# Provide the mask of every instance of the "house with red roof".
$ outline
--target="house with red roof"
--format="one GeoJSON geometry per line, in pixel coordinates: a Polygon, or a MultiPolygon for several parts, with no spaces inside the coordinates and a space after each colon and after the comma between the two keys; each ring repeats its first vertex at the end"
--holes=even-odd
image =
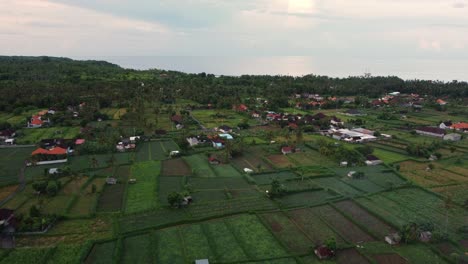
{"type": "Polygon", "coordinates": [[[50,149],[39,148],[32,152],[31,154],[32,158],[35,162],[32,163],[28,163],[28,166],[35,165],[43,165],[59,163],[64,163],[68,161],[67,157],[68,153],[67,149],[66,149],[59,147],[55,147],[50,149]]]}
{"type": "Polygon", "coordinates": [[[38,128],[42,127],[42,126],[44,122],[42,119],[42,117],[38,115],[34,115],[30,120],[27,125],[28,128],[38,128]]]}
{"type": "Polygon", "coordinates": [[[442,106],[447,104],[447,102],[441,99],[437,99],[436,102],[437,104],[442,106]]]}
{"type": "Polygon", "coordinates": [[[323,245],[315,248],[314,251],[315,254],[320,260],[329,259],[335,256],[335,252],[327,247],[328,246],[323,245]]]}
{"type": "Polygon", "coordinates": [[[244,112],[248,111],[248,107],[245,105],[243,104],[239,104],[241,105],[233,105],[233,110],[240,112],[244,112]]]}
{"type": "Polygon", "coordinates": [[[283,155],[285,155],[293,153],[293,148],[288,146],[284,146],[286,147],[282,147],[281,151],[283,155]]]}
{"type": "Polygon", "coordinates": [[[460,122],[460,123],[453,124],[449,127],[452,129],[459,131],[466,131],[464,132],[468,131],[468,123],[464,122],[460,122]]]}

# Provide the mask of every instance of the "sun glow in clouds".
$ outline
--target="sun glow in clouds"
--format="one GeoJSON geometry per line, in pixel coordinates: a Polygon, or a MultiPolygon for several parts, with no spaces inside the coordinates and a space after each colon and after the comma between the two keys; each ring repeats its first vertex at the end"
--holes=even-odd
{"type": "Polygon", "coordinates": [[[303,14],[307,14],[314,13],[315,5],[314,0],[289,0],[288,7],[288,13],[303,14]]]}

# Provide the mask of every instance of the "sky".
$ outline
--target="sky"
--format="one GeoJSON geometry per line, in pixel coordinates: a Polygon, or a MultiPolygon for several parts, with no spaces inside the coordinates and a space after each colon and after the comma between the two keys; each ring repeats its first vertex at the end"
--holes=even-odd
{"type": "Polygon", "coordinates": [[[72,57],[147,56],[309,56],[320,58],[378,60],[395,59],[468,60],[468,0],[245,0],[0,0],[0,55],[42,55],[72,57]]]}

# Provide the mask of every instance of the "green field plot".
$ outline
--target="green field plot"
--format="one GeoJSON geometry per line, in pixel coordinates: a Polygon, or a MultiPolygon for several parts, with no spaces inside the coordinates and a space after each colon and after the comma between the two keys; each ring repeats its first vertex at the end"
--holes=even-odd
{"type": "Polygon", "coordinates": [[[242,176],[239,171],[237,171],[234,167],[229,164],[222,164],[214,166],[212,168],[217,176],[220,177],[237,177],[241,178],[242,176]]]}
{"type": "MultiPolygon", "coordinates": [[[[113,161],[113,165],[115,166],[128,164],[132,162],[132,153],[120,153],[116,154],[108,154],[90,155],[86,155],[74,156],[69,158],[69,165],[72,171],[82,171],[91,169],[95,170],[96,169],[106,168],[111,166],[113,161]],[[93,162],[93,159],[95,159],[96,163],[93,162]]],[[[112,176],[107,172],[100,176],[112,176]]],[[[94,174],[99,175],[98,171],[94,174]]]]}
{"type": "Polygon", "coordinates": [[[188,260],[191,261],[198,259],[214,259],[214,254],[211,249],[210,244],[207,238],[204,233],[201,225],[187,225],[179,227],[180,234],[183,238],[183,243],[185,247],[184,251],[188,260]]]}
{"type": "Polygon", "coordinates": [[[282,182],[289,180],[296,179],[300,179],[300,176],[290,171],[283,171],[281,172],[268,173],[262,174],[258,174],[252,175],[252,178],[254,178],[257,184],[262,185],[266,184],[270,184],[274,180],[278,180],[282,182]]]}
{"type": "Polygon", "coordinates": [[[265,144],[270,143],[267,140],[259,137],[253,136],[249,136],[247,137],[243,137],[242,139],[244,144],[254,145],[259,144],[265,144]]]}
{"type": "Polygon", "coordinates": [[[162,161],[162,170],[161,175],[164,176],[188,176],[192,174],[192,170],[185,160],[181,158],[176,158],[174,159],[170,159],[162,161]]]}
{"type": "Polygon", "coordinates": [[[17,264],[45,262],[49,251],[52,250],[49,248],[19,248],[12,251],[5,257],[0,261],[0,263],[9,264],[17,264]]]}
{"type": "Polygon", "coordinates": [[[213,179],[207,178],[189,177],[189,182],[195,190],[214,190],[235,189],[250,189],[251,187],[244,179],[240,178],[217,178],[213,179]]]}
{"type": "Polygon", "coordinates": [[[242,171],[246,168],[248,168],[256,172],[264,172],[273,171],[274,169],[271,163],[265,161],[264,158],[268,153],[261,147],[257,146],[248,149],[240,156],[236,157],[232,159],[232,164],[237,168],[242,171]]]}
{"type": "Polygon", "coordinates": [[[146,142],[141,144],[138,148],[136,155],[136,161],[141,162],[141,161],[158,160],[163,160],[168,158],[170,151],[179,149],[177,145],[172,141],[153,141],[151,142],[146,142]]]}
{"type": "Polygon", "coordinates": [[[62,164],[52,164],[48,165],[32,166],[26,167],[25,172],[25,177],[27,181],[30,181],[35,179],[47,177],[48,175],[48,170],[52,168],[57,168],[62,169],[67,166],[67,162],[62,164]]]}
{"type": "Polygon", "coordinates": [[[413,245],[407,245],[403,247],[398,247],[394,250],[400,255],[407,259],[408,259],[409,263],[427,263],[442,264],[449,263],[444,259],[433,251],[428,247],[424,245],[418,244],[413,245]]]}
{"type": "Polygon", "coordinates": [[[287,255],[286,251],[283,248],[275,239],[272,235],[259,220],[255,215],[243,215],[238,217],[229,218],[225,220],[229,229],[234,233],[237,239],[243,246],[248,256],[258,259],[280,257],[287,255]]]}
{"type": "Polygon", "coordinates": [[[320,153],[314,150],[308,148],[301,152],[295,153],[287,155],[287,156],[293,163],[298,165],[299,166],[323,166],[334,167],[338,165],[337,163],[320,154],[320,153]]]}
{"type": "Polygon", "coordinates": [[[347,184],[337,177],[319,177],[321,178],[311,179],[312,182],[323,188],[329,189],[334,191],[345,196],[355,196],[363,194],[363,192],[357,189],[352,186],[347,184]]]}
{"type": "Polygon", "coordinates": [[[204,232],[207,237],[212,250],[215,256],[215,259],[221,262],[234,262],[241,261],[249,259],[248,258],[242,246],[237,241],[235,236],[229,229],[226,225],[226,221],[212,221],[208,222],[205,222],[201,225],[204,232]]]}
{"type": "Polygon", "coordinates": [[[175,209],[162,208],[156,211],[143,214],[126,216],[119,219],[117,221],[120,227],[122,233],[126,233],[139,230],[158,227],[166,225],[170,223],[175,223],[188,220],[190,219],[190,217],[185,210],[175,209]]]}
{"type": "Polygon", "coordinates": [[[468,184],[462,184],[458,185],[454,185],[439,187],[431,188],[431,191],[438,193],[446,197],[450,197],[453,201],[459,203],[457,204],[463,205],[468,199],[468,184]]]}
{"type": "Polygon", "coordinates": [[[71,139],[75,138],[79,135],[80,131],[80,127],[51,127],[47,128],[33,128],[25,129],[27,128],[21,130],[21,136],[17,138],[17,144],[35,144],[39,142],[44,139],[57,138],[64,138],[71,139]]]}
{"type": "Polygon", "coordinates": [[[379,148],[374,148],[373,154],[386,163],[393,163],[403,161],[408,159],[409,157],[403,154],[398,153],[386,150],[379,148]]]}
{"type": "Polygon", "coordinates": [[[102,264],[113,263],[113,256],[116,246],[116,241],[105,242],[107,243],[94,244],[85,261],[86,264],[102,264]]]}
{"type": "Polygon", "coordinates": [[[209,128],[213,128],[218,127],[222,125],[226,125],[234,128],[245,119],[248,119],[248,123],[253,126],[258,123],[254,120],[235,112],[231,110],[196,110],[191,113],[193,117],[199,121],[204,127],[209,128]],[[220,114],[217,116],[215,115],[220,114]]]}
{"type": "Polygon", "coordinates": [[[199,204],[195,203],[189,206],[187,210],[193,218],[198,219],[206,218],[210,217],[227,215],[237,213],[256,211],[267,210],[272,210],[277,208],[273,202],[269,199],[265,197],[257,197],[248,197],[236,199],[221,200],[199,204]]]}
{"type": "Polygon", "coordinates": [[[136,179],[136,184],[129,184],[127,188],[127,193],[125,205],[125,212],[130,213],[147,210],[152,208],[156,208],[159,203],[158,202],[157,190],[158,186],[158,178],[160,173],[161,167],[161,163],[156,161],[150,161],[146,162],[135,163],[131,168],[131,174],[130,178],[136,179]]]}
{"type": "Polygon", "coordinates": [[[275,199],[284,207],[290,207],[309,206],[322,204],[333,199],[341,197],[337,194],[330,190],[316,190],[312,191],[308,191],[296,193],[288,194],[280,198],[275,199]]]}
{"type": "Polygon", "coordinates": [[[168,204],[168,202],[167,198],[170,193],[174,192],[178,192],[182,191],[185,184],[185,178],[183,177],[177,177],[173,176],[169,177],[165,177],[161,176],[160,178],[159,176],[159,188],[158,190],[159,200],[162,205],[168,204]]]}
{"type": "Polygon", "coordinates": [[[216,175],[213,169],[208,162],[208,158],[205,155],[201,154],[195,154],[197,155],[186,156],[184,157],[185,161],[189,164],[192,169],[192,171],[196,176],[201,177],[212,177],[212,178],[216,177],[216,175]]]}
{"type": "Polygon", "coordinates": [[[153,261],[152,258],[153,251],[151,243],[151,234],[145,234],[147,235],[129,237],[125,238],[123,242],[123,251],[122,258],[120,263],[150,263],[153,261]]]}
{"type": "Polygon", "coordinates": [[[367,230],[381,241],[388,234],[396,232],[397,230],[376,217],[374,216],[354,202],[347,200],[346,201],[342,201],[334,204],[335,207],[340,211],[353,219],[353,221],[359,224],[359,225],[367,230]]]}
{"type": "Polygon", "coordinates": [[[307,208],[305,209],[300,209],[288,211],[286,213],[291,221],[312,241],[312,246],[316,246],[320,245],[324,243],[331,238],[335,238],[339,247],[345,244],[344,240],[324,222],[320,219],[318,215],[314,213],[311,209],[307,208]]]}
{"type": "Polygon", "coordinates": [[[356,200],[367,209],[372,212],[380,216],[380,218],[385,219],[394,226],[400,228],[409,222],[413,222],[417,223],[424,222],[430,222],[434,225],[436,230],[447,232],[451,238],[457,239],[461,235],[456,231],[466,223],[466,214],[461,207],[452,204],[447,210],[446,203],[441,198],[418,188],[405,188],[390,192],[386,192],[374,195],[368,198],[360,198],[356,200]]]}
{"type": "Polygon", "coordinates": [[[32,152],[36,148],[16,148],[12,149],[6,148],[4,149],[0,149],[0,186],[2,186],[17,183],[18,181],[18,176],[21,169],[25,164],[25,160],[29,158],[32,152]]]}
{"type": "Polygon", "coordinates": [[[274,235],[287,247],[289,251],[295,254],[303,254],[310,253],[312,246],[312,241],[308,239],[304,233],[292,222],[289,219],[284,213],[280,212],[276,212],[274,213],[262,214],[261,216],[263,220],[267,224],[274,235]]]}
{"type": "Polygon", "coordinates": [[[183,264],[188,262],[186,259],[184,252],[184,248],[178,228],[167,228],[169,229],[158,230],[154,236],[156,244],[156,263],[166,263],[183,264]]]}
{"type": "MultiPolygon", "coordinates": [[[[384,186],[381,186],[371,181],[371,178],[377,180],[379,176],[374,174],[380,173],[378,169],[374,168],[368,166],[368,167],[344,168],[338,168],[334,169],[337,175],[341,176],[341,180],[347,184],[352,186],[357,189],[367,193],[379,192],[388,187],[384,186]],[[347,174],[351,171],[360,171],[365,173],[364,178],[358,179],[347,177],[347,174]]],[[[396,175],[390,174],[392,178],[395,182],[399,180],[396,175]]]]}
{"type": "Polygon", "coordinates": [[[267,158],[269,161],[274,167],[279,169],[284,168],[289,168],[297,166],[296,164],[289,159],[288,158],[286,155],[280,154],[274,154],[276,155],[271,155],[267,156],[267,158]]]}
{"type": "Polygon", "coordinates": [[[105,185],[99,197],[97,208],[97,212],[108,212],[119,211],[124,203],[123,198],[130,172],[130,166],[119,166],[116,170],[114,176],[118,181],[116,185],[105,185]]]}
{"type": "Polygon", "coordinates": [[[26,126],[27,122],[27,119],[31,118],[32,115],[36,115],[39,112],[43,110],[44,109],[34,109],[26,111],[25,111],[20,114],[14,115],[16,114],[4,112],[0,112],[0,122],[7,122],[13,125],[21,125],[26,126]]]}
{"type": "Polygon", "coordinates": [[[68,264],[77,263],[77,261],[80,257],[82,253],[83,249],[81,245],[59,245],[54,252],[52,256],[48,259],[46,263],[49,264],[68,264]]]}
{"type": "Polygon", "coordinates": [[[329,206],[319,206],[311,209],[313,213],[320,216],[322,220],[328,224],[346,240],[352,243],[356,243],[372,241],[375,239],[372,237],[356,225],[333,208],[329,206]]]}
{"type": "MultiPolygon", "coordinates": [[[[92,214],[96,210],[95,206],[97,205],[99,197],[99,192],[101,192],[104,187],[105,183],[105,178],[96,178],[86,186],[87,187],[82,190],[78,198],[68,213],[72,216],[86,216],[92,214]],[[92,188],[93,184],[96,188],[96,190],[93,194],[92,188]]],[[[119,197],[115,197],[116,199],[119,197]]]]}

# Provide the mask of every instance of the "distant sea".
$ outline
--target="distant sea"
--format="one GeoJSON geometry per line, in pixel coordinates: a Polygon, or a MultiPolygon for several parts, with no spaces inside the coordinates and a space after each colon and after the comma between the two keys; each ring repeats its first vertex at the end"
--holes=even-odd
{"type": "Polygon", "coordinates": [[[333,77],[361,76],[368,71],[373,76],[397,76],[403,79],[417,79],[450,81],[454,80],[463,81],[468,81],[468,60],[461,60],[439,59],[435,60],[425,59],[395,59],[375,60],[355,58],[317,58],[306,56],[247,57],[222,56],[105,56],[101,57],[74,57],[74,59],[86,59],[103,60],[117,64],[124,68],[141,69],[157,69],[172,70],[190,73],[211,73],[217,75],[228,75],[237,76],[245,74],[254,75],[285,75],[300,76],[309,74],[322,75],[333,77]]]}

